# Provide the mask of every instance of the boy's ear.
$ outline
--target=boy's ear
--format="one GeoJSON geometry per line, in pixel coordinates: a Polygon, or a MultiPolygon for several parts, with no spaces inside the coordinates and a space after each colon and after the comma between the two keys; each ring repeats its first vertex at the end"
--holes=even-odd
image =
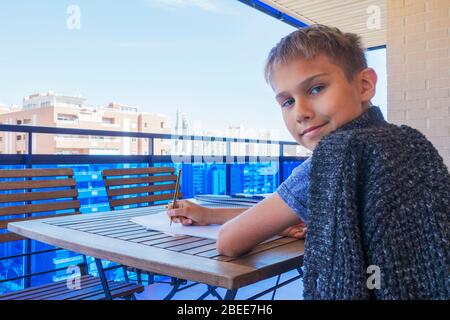
{"type": "Polygon", "coordinates": [[[375,95],[376,91],[377,75],[374,69],[372,68],[366,68],[360,72],[360,91],[362,102],[369,102],[375,95]]]}

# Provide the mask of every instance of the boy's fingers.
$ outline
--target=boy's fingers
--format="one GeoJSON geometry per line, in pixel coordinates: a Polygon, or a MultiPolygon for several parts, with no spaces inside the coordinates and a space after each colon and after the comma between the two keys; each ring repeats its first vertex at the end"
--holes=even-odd
{"type": "Polygon", "coordinates": [[[303,230],[298,231],[295,235],[295,237],[301,239],[305,237],[306,233],[306,228],[301,229],[303,230]]]}
{"type": "Polygon", "coordinates": [[[295,227],[291,227],[289,228],[280,234],[283,236],[298,238],[300,239],[304,237],[306,232],[306,227],[304,228],[295,227]]]}
{"type": "MultiPolygon", "coordinates": [[[[176,203],[176,208],[182,208],[186,206],[186,203],[189,201],[183,200],[177,200],[176,203]]],[[[173,207],[173,202],[168,203],[165,207],[167,209],[172,209],[173,207]]]]}
{"type": "Polygon", "coordinates": [[[177,200],[176,203],[178,208],[182,208],[186,206],[186,201],[184,200],[177,200]]]}
{"type": "Polygon", "coordinates": [[[183,208],[180,208],[176,209],[169,209],[167,212],[167,213],[170,217],[177,216],[185,216],[186,214],[186,210],[183,208]]]}
{"type": "Polygon", "coordinates": [[[184,226],[188,226],[192,225],[192,220],[190,219],[185,218],[181,218],[181,222],[184,226]]]}

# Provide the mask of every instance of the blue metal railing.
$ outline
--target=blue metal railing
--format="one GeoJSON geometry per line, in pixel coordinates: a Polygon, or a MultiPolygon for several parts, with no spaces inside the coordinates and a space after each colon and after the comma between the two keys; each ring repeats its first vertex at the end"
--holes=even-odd
{"type": "MultiPolygon", "coordinates": [[[[173,161],[182,160],[192,165],[197,163],[206,164],[204,156],[192,155],[180,157],[167,155],[154,155],[154,143],[155,139],[187,141],[195,141],[222,142],[227,143],[226,154],[213,157],[214,162],[225,167],[225,193],[232,193],[233,170],[240,170],[241,167],[236,167],[236,162],[246,165],[270,161],[277,163],[278,169],[276,185],[280,184],[290,172],[286,172],[285,164],[292,163],[291,168],[306,158],[300,157],[284,156],[284,147],[289,145],[296,146],[295,142],[271,140],[221,137],[209,137],[189,135],[180,135],[132,132],[64,128],[16,125],[0,125],[0,132],[18,132],[27,134],[28,154],[0,154],[0,165],[5,166],[16,166],[25,168],[68,165],[73,166],[87,165],[90,167],[94,165],[108,166],[120,164],[124,165],[131,164],[135,166],[147,166],[177,164],[173,161]],[[130,137],[148,139],[148,155],[63,155],[33,154],[33,137],[36,134],[92,136],[130,137]],[[279,145],[279,156],[254,157],[248,156],[243,157],[231,155],[231,143],[247,143],[279,145]]],[[[40,254],[47,254],[60,250],[45,247],[41,250],[33,250],[33,241],[24,239],[20,254],[11,254],[0,257],[0,263],[9,259],[23,258],[23,266],[21,275],[5,279],[0,279],[0,293],[1,291],[1,284],[10,281],[24,279],[23,287],[31,286],[31,278],[40,275],[61,271],[65,268],[58,268],[44,271],[32,272],[32,256],[40,254]]],[[[79,175],[77,183],[83,183],[82,175],[79,175]]],[[[87,193],[86,198],[92,198],[92,193],[87,193]]],[[[104,196],[101,192],[97,192],[97,197],[104,196]]],[[[106,207],[107,200],[105,196],[105,206],[106,207]]],[[[35,244],[35,249],[39,246],[35,244]]],[[[83,210],[83,198],[82,203],[83,210]]]]}

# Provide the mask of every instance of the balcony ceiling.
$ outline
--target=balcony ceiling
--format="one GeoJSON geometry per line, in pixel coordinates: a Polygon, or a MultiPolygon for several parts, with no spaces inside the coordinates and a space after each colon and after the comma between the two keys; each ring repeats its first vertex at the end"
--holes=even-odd
{"type": "Polygon", "coordinates": [[[311,24],[318,23],[337,27],[343,31],[357,33],[362,37],[364,46],[368,48],[386,45],[386,0],[316,0],[312,1],[308,0],[261,0],[262,2],[286,14],[307,24],[311,24]],[[379,11],[380,21],[379,28],[369,28],[367,22],[372,21],[371,17],[374,17],[374,8],[379,11]]]}

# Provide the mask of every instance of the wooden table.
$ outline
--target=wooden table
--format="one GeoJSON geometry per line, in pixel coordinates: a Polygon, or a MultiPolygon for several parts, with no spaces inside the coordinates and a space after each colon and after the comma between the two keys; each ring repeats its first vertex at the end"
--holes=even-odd
{"type": "Polygon", "coordinates": [[[82,215],[50,218],[20,222],[8,223],[8,230],[31,239],[97,258],[148,271],[202,283],[215,287],[221,287],[227,289],[225,299],[234,299],[237,289],[297,268],[301,267],[304,250],[304,241],[285,237],[269,242],[261,244],[248,254],[237,258],[226,257],[217,253],[214,240],[185,236],[172,236],[159,232],[147,230],[143,227],[128,221],[133,217],[155,213],[165,210],[163,206],[157,206],[82,215]]]}

